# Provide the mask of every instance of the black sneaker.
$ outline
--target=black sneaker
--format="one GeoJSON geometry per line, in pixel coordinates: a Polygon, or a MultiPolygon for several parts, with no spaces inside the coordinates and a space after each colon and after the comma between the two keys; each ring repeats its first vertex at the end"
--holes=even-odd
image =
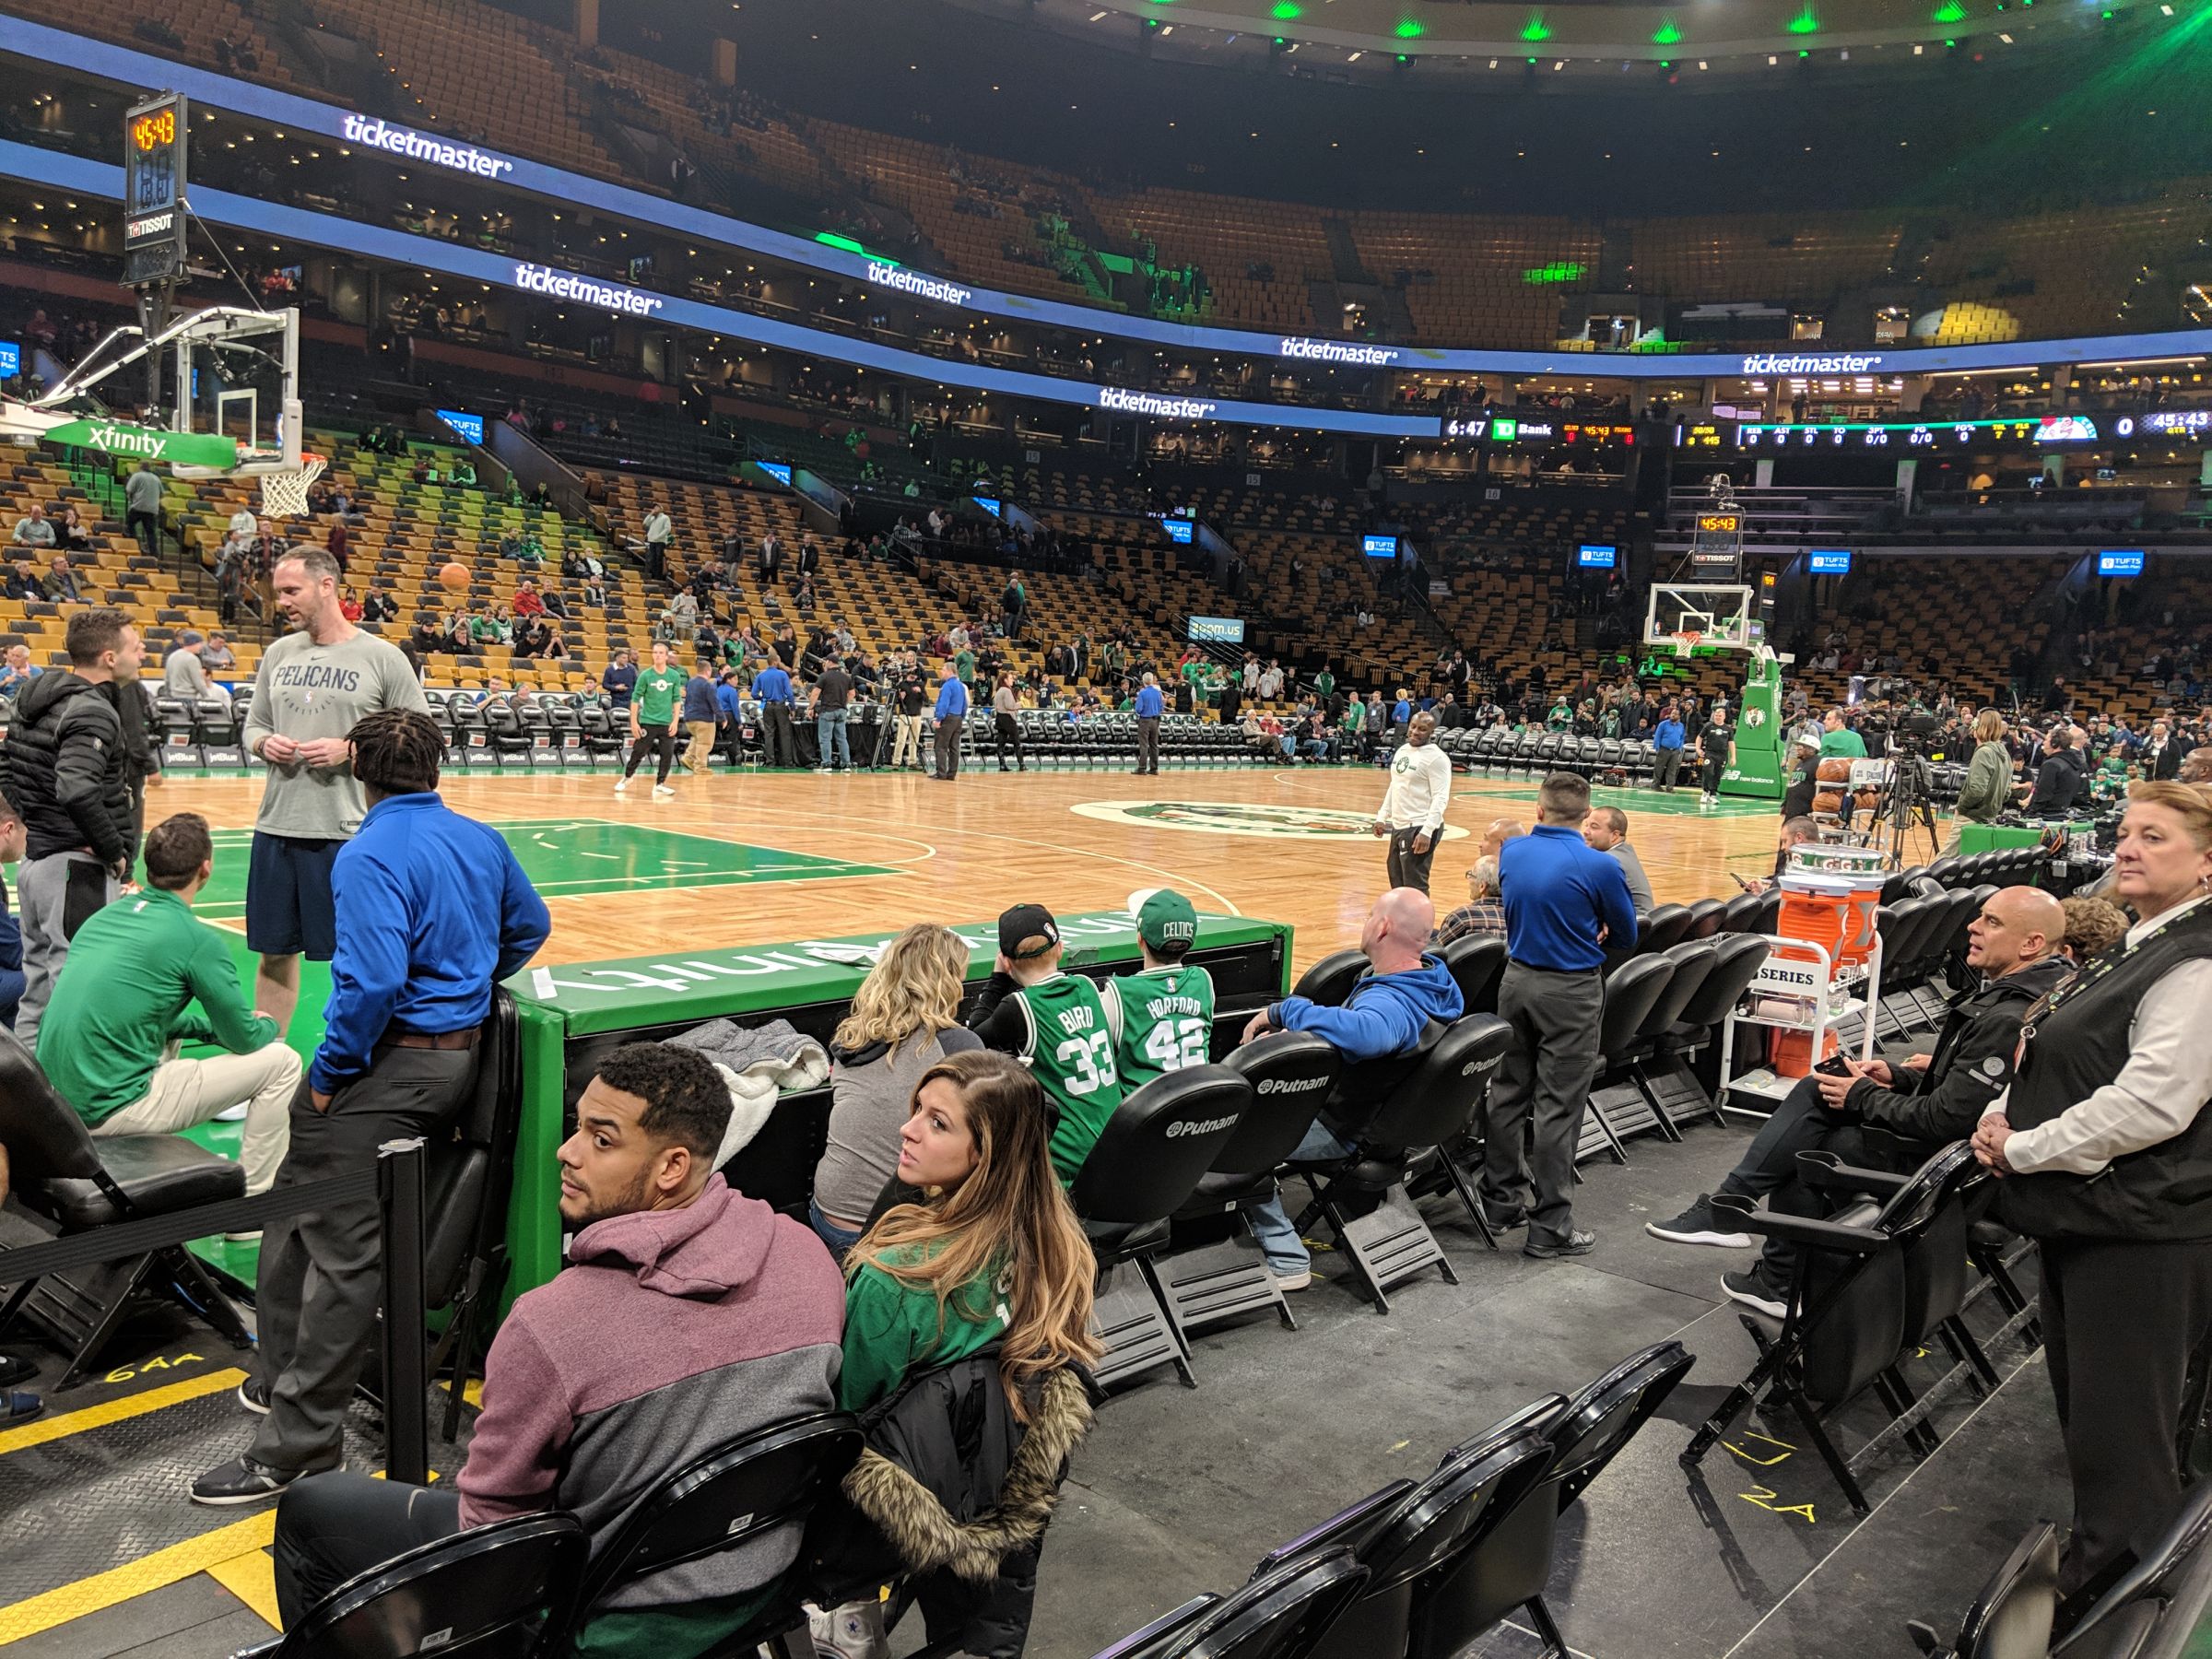
{"type": "Polygon", "coordinates": [[[43,1400],[37,1394],[15,1392],[0,1392],[0,1426],[11,1427],[29,1422],[41,1415],[46,1409],[43,1400]]]}
{"type": "Polygon", "coordinates": [[[271,1411],[271,1384],[259,1377],[249,1376],[237,1389],[236,1395],[241,1406],[253,1414],[265,1416],[271,1411]]]}
{"type": "Polygon", "coordinates": [[[1678,1243],[1734,1248],[1747,1248],[1753,1241],[1749,1234],[1732,1229],[1712,1205],[1710,1195],[1701,1194],[1682,1214],[1669,1220],[1647,1223],[1644,1230],[1653,1237],[1678,1243]]]}
{"type": "Polygon", "coordinates": [[[209,1506],[235,1506],[261,1502],[276,1498],[300,1478],[303,1471],[280,1471],[265,1466],[245,1455],[200,1476],[192,1484],[189,1496],[194,1502],[209,1506]]]}
{"type": "Polygon", "coordinates": [[[1778,1320],[1784,1318],[1787,1312],[1786,1291],[1773,1286],[1758,1271],[1723,1275],[1722,1284],[1729,1299],[1778,1320]]]}
{"type": "Polygon", "coordinates": [[[1588,1231],[1573,1231],[1562,1239],[1548,1242],[1538,1241],[1533,1234],[1524,1246],[1522,1254],[1530,1258],[1543,1260],[1588,1255],[1594,1251],[1596,1241],[1595,1233],[1588,1231]]]}

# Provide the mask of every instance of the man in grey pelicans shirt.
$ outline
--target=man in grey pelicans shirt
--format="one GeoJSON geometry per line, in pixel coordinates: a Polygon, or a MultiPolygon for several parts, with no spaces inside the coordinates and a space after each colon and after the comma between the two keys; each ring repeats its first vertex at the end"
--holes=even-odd
{"type": "Polygon", "coordinates": [[[352,775],[347,733],[372,712],[401,708],[428,713],[428,702],[411,665],[395,645],[354,628],[339,608],[337,564],[327,552],[309,546],[287,553],[271,572],[276,604],[295,629],[272,644],[261,658],[245,729],[246,745],[268,765],[264,800],[254,827],[246,898],[247,945],[259,958],[253,1006],[276,1018],[280,1031],[288,1030],[299,994],[300,959],[330,961],[335,946],[331,870],[339,849],[355,834],[367,810],[362,790],[352,775]]]}

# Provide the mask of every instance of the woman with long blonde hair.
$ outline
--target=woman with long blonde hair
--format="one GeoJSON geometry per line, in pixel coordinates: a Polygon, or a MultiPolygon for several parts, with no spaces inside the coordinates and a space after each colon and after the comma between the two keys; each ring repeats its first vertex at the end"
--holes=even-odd
{"type": "MultiPolygon", "coordinates": [[[[1091,1330],[1096,1259],[1051,1162],[1043,1091],[1028,1071],[1006,1054],[978,1050],[938,1061],[922,1075],[901,1137],[897,1176],[921,1198],[887,1208],[846,1254],[847,1304],[839,1397],[869,1429],[870,1447],[844,1482],[844,1494],[895,1557],[902,1588],[888,1608],[893,1623],[911,1600],[923,1606],[930,1642],[992,1658],[1021,1653],[1034,1596],[1038,1552],[1071,1456],[1091,1418],[1087,1382],[1077,1371],[1103,1350],[1091,1330]]],[[[840,1653],[882,1653],[883,1604],[866,1596],[818,1616],[818,1635],[840,1653]]]]}
{"type": "Polygon", "coordinates": [[[960,1026],[958,1011],[970,959],[969,947],[942,926],[917,923],[888,942],[831,1039],[832,1100],[828,1145],[816,1171],[809,1218],[834,1254],[842,1254],[859,1237],[894,1171],[900,1155],[900,1135],[920,1078],[936,1062],[982,1044],[960,1026]]]}

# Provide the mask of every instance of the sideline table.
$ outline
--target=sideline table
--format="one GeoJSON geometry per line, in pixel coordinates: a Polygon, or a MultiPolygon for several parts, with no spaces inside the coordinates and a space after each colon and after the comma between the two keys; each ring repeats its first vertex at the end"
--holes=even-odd
{"type": "MultiPolygon", "coordinates": [[[[881,945],[894,935],[890,931],[698,952],[676,946],[647,956],[523,970],[506,982],[519,1015],[521,1112],[507,1234],[512,1264],[504,1301],[551,1278],[562,1262],[556,1150],[570,1131],[574,1103],[604,1051],[627,1041],[661,1040],[712,1018],[731,1018],[757,1024],[778,1017],[826,1044],[881,945]]],[[[1191,960],[1207,966],[1218,992],[1214,1053],[1226,1053],[1253,1011],[1288,993],[1292,929],[1284,924],[1201,912],[1191,960]]],[[[827,1088],[783,1096],[757,1137],[728,1166],[744,1191],[802,1215],[815,1165],[826,1142],[830,1094],[827,1088]]],[[[1141,957],[1132,915],[1118,911],[1058,917],[1069,969],[1101,978],[1134,968],[1141,957]]],[[[969,999],[988,978],[997,953],[995,922],[952,925],[970,948],[969,999]]]]}

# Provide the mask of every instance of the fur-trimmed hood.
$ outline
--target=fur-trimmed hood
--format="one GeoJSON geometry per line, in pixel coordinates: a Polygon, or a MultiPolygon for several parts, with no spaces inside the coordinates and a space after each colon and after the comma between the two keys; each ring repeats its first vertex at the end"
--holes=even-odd
{"type": "MultiPolygon", "coordinates": [[[[949,1426],[958,1410],[939,1410],[979,1396],[960,1384],[982,1378],[986,1391],[981,1397],[996,1403],[992,1423],[967,1427],[982,1442],[981,1462],[992,1463],[990,1441],[1005,1440],[1008,1429],[1018,1438],[992,1498],[965,1520],[922,1475],[877,1448],[887,1442],[884,1421],[871,1426],[870,1443],[842,1484],[847,1500],[876,1525],[909,1571],[918,1573],[944,1570],[976,1583],[993,1581],[1006,1558],[1038,1543],[1052,1515],[1074,1450],[1087,1434],[1094,1418],[1089,1385],[1072,1367],[1050,1373],[1032,1390],[1027,1427],[1015,1422],[998,1377],[994,1350],[925,1378],[944,1384],[931,1394],[903,1393],[889,1403],[904,1430],[928,1439],[959,1430],[949,1426]]],[[[962,1472],[975,1475],[975,1448],[969,1448],[962,1472]]]]}

